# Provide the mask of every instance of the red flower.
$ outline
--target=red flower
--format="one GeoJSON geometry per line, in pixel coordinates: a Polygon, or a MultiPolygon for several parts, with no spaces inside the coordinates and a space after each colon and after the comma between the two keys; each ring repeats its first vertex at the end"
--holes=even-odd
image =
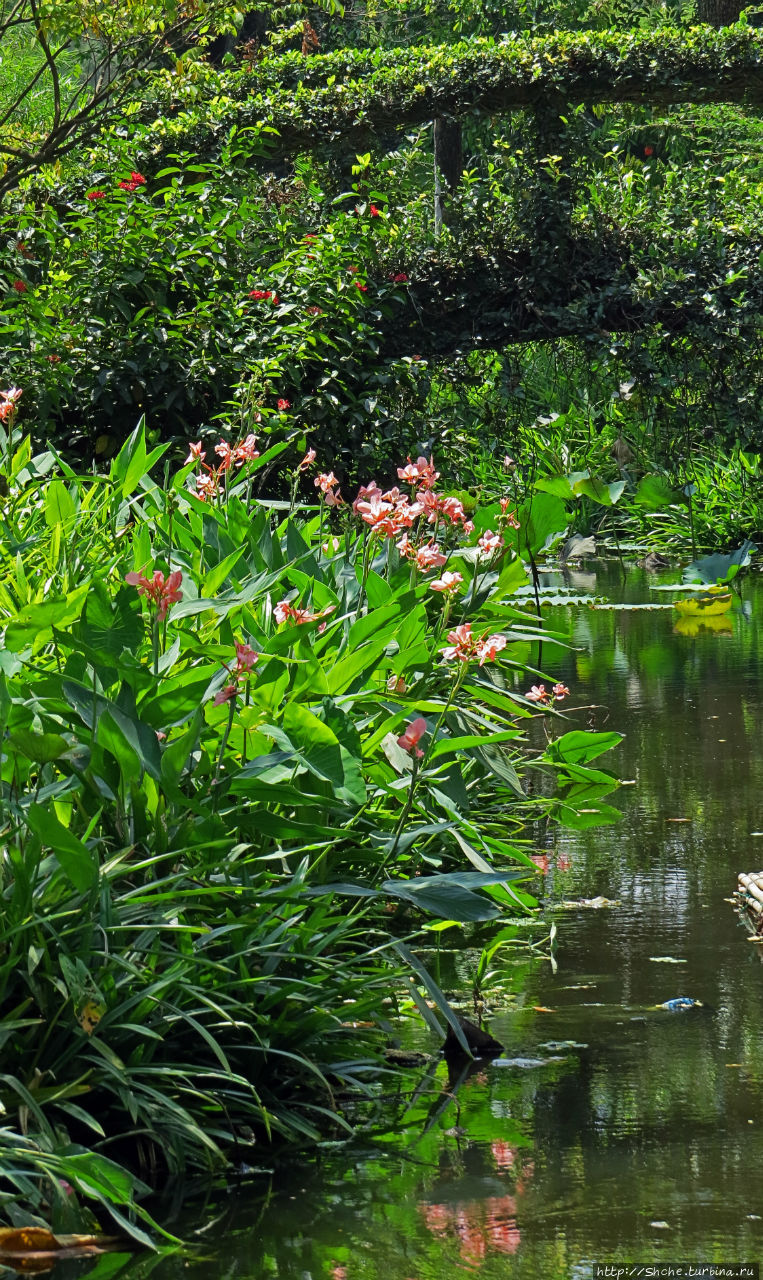
{"type": "Polygon", "coordinates": [[[106,198],[106,193],[102,190],[94,190],[87,193],[85,198],[89,201],[97,201],[106,198]]]}
{"type": "Polygon", "coordinates": [[[652,156],[654,152],[654,147],[648,144],[644,146],[644,156],[648,157],[652,156]]]}
{"type": "Polygon", "coordinates": [[[358,281],[355,281],[356,288],[363,292],[368,292],[368,286],[358,281]]]}
{"type": "Polygon", "coordinates": [[[47,356],[47,362],[52,364],[56,364],[61,362],[61,356],[55,353],[53,353],[47,356]]]}
{"type": "Polygon", "coordinates": [[[141,174],[132,170],[130,177],[135,186],[142,185],[146,184],[146,178],[141,174]]]}
{"type": "Polygon", "coordinates": [[[373,204],[371,204],[369,212],[371,217],[376,217],[380,216],[380,210],[373,204]]]}
{"type": "Polygon", "coordinates": [[[270,300],[273,296],[272,291],[268,290],[264,290],[254,289],[249,292],[248,297],[256,301],[263,300],[270,300]]]}
{"type": "Polygon", "coordinates": [[[408,275],[402,272],[397,273],[390,273],[389,278],[392,282],[397,283],[408,283],[409,279],[408,275]]]}
{"type": "Polygon", "coordinates": [[[139,184],[131,181],[120,181],[118,184],[119,188],[129,192],[134,192],[137,188],[139,184]]]}
{"type": "Polygon", "coordinates": [[[13,286],[14,290],[21,294],[27,292],[28,288],[27,284],[21,279],[18,279],[13,282],[13,286]]]}
{"type": "Polygon", "coordinates": [[[279,412],[284,412],[291,408],[291,402],[287,399],[283,398],[279,398],[277,402],[277,407],[279,412]]]}

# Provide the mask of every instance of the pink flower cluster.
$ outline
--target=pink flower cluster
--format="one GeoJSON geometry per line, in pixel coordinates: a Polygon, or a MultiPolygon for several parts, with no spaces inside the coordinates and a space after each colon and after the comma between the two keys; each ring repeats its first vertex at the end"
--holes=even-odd
{"type": "Polygon", "coordinates": [[[205,462],[206,454],[201,441],[189,443],[189,452],[184,465],[194,462],[199,463],[200,469],[196,476],[196,496],[203,501],[213,499],[219,491],[222,477],[235,466],[239,468],[247,462],[257,459],[260,455],[256,447],[257,437],[250,432],[239,444],[232,446],[227,441],[220,441],[215,447],[215,452],[220,459],[216,467],[211,467],[205,462]]]}
{"type": "Polygon", "coordinates": [[[541,704],[552,705],[554,701],[561,701],[570,694],[570,690],[562,683],[558,683],[553,686],[551,692],[547,691],[544,684],[537,686],[532,686],[531,690],[525,694],[527,700],[541,704]]]}
{"type": "Polygon", "coordinates": [[[236,664],[233,670],[226,668],[232,677],[231,681],[218,691],[213,700],[213,705],[217,706],[223,703],[232,701],[238,695],[240,682],[248,677],[259,658],[259,654],[246,643],[236,643],[235,647],[236,659],[236,664]]]}
{"type": "Polygon", "coordinates": [[[466,663],[476,658],[480,667],[487,661],[494,661],[498,653],[506,647],[507,642],[505,637],[499,634],[495,634],[479,639],[473,636],[470,623],[464,623],[449,632],[447,638],[451,645],[442,650],[445,661],[455,660],[466,663]]]}
{"type": "Polygon", "coordinates": [[[442,520],[461,527],[465,533],[471,532],[475,526],[467,518],[462,503],[455,497],[438,495],[433,490],[439,475],[431,459],[420,457],[414,462],[409,458],[406,467],[398,467],[398,478],[412,486],[414,492],[412,498],[396,486],[383,492],[374,480],[361,487],[353,504],[353,511],[379,535],[392,539],[402,535],[396,545],[401,554],[416,561],[417,567],[423,571],[442,567],[448,560],[433,537],[424,545],[418,545],[409,538],[408,532],[419,520],[435,526],[434,533],[442,520]]]}
{"type": "MultiPolygon", "coordinates": [[[[325,618],[335,611],[335,606],[331,605],[319,612],[311,612],[305,609],[296,608],[284,600],[276,605],[273,611],[275,622],[280,625],[288,621],[298,625],[309,623],[325,618]]],[[[318,628],[319,632],[324,631],[327,625],[324,620],[318,628]]]]}
{"type": "Polygon", "coordinates": [[[17,404],[22,394],[22,390],[15,386],[6,391],[0,391],[0,422],[4,423],[7,422],[12,424],[17,411],[17,404]]]}
{"type": "Polygon", "coordinates": [[[134,571],[125,575],[125,583],[137,587],[139,595],[146,597],[151,607],[156,609],[158,620],[163,621],[167,615],[170,605],[182,599],[182,593],[179,589],[182,582],[182,572],[175,570],[166,577],[160,571],[156,569],[151,580],[139,572],[134,571]]]}

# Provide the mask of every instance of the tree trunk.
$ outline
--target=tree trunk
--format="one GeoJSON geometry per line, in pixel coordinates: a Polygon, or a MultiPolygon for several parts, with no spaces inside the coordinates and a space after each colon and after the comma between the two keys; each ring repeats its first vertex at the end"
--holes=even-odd
{"type": "Polygon", "coordinates": [[[434,172],[434,229],[436,239],[440,235],[443,219],[443,202],[442,179],[444,177],[450,192],[455,192],[459,183],[463,168],[462,126],[460,120],[446,117],[436,117],[433,124],[434,172]]]}
{"type": "Polygon", "coordinates": [[[697,0],[696,16],[698,22],[707,24],[720,28],[731,25],[738,21],[741,10],[744,6],[744,0],[697,0]]]}

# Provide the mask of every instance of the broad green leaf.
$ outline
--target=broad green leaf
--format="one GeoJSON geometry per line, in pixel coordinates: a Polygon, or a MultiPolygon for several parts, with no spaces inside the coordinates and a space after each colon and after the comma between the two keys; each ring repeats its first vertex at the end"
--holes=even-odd
{"type": "Polygon", "coordinates": [[[43,845],[51,849],[65,874],[77,890],[87,893],[98,881],[98,865],[95,857],[83,842],[66,828],[51,810],[39,804],[32,804],[27,811],[26,818],[30,827],[38,837],[43,845]]]}
{"type": "Polygon", "coordinates": [[[51,530],[60,525],[67,525],[72,519],[75,513],[75,505],[63,481],[55,479],[48,484],[45,495],[45,522],[51,530]]]}
{"type": "Polygon", "coordinates": [[[659,511],[671,506],[685,504],[685,496],[678,491],[673,489],[665,477],[655,474],[650,474],[643,476],[632,499],[637,503],[650,511],[659,511]]]}
{"type": "Polygon", "coordinates": [[[726,555],[718,553],[699,559],[688,566],[683,573],[684,583],[704,583],[710,585],[721,584],[731,582],[741,569],[750,563],[752,553],[755,549],[755,545],[751,540],[747,540],[735,551],[726,555]]]}
{"type": "Polygon", "coordinates": [[[547,761],[571,764],[583,764],[618,745],[623,739],[623,735],[614,731],[604,732],[591,732],[576,730],[567,733],[548,746],[542,758],[547,761]]]}

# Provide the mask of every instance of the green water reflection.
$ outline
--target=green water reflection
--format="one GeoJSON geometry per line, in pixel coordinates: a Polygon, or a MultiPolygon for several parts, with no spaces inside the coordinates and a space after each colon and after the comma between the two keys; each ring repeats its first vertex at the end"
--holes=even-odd
{"type": "MultiPolygon", "coordinates": [[[[592,1260],[755,1261],[763,1255],[763,969],[726,899],[735,886],[737,871],[763,866],[763,814],[763,580],[745,582],[743,601],[718,629],[682,634],[671,611],[560,609],[579,651],[544,652],[543,665],[572,688],[572,704],[589,706],[576,723],[625,731],[625,742],[607,765],[629,782],[613,799],[625,815],[617,827],[544,835],[543,895],[548,903],[602,895],[620,904],[604,910],[558,910],[558,971],[544,961],[523,961],[515,985],[523,995],[495,1004],[490,1028],[506,1046],[506,1058],[559,1059],[539,1065],[486,1067],[457,1085],[442,1062],[405,1083],[422,1091],[404,1116],[405,1131],[337,1152],[214,1201],[218,1220],[201,1236],[207,1257],[137,1264],[141,1275],[298,1280],[427,1280],[464,1274],[544,1280],[591,1275],[592,1260]],[[653,1007],[679,994],[702,1000],[702,1010],[675,1015],[653,1007]]],[[[618,568],[568,575],[567,586],[604,589],[613,599],[648,600],[650,578],[635,569],[622,586],[618,568]]],[[[450,977],[468,979],[468,958],[461,957],[450,977]]]]}

